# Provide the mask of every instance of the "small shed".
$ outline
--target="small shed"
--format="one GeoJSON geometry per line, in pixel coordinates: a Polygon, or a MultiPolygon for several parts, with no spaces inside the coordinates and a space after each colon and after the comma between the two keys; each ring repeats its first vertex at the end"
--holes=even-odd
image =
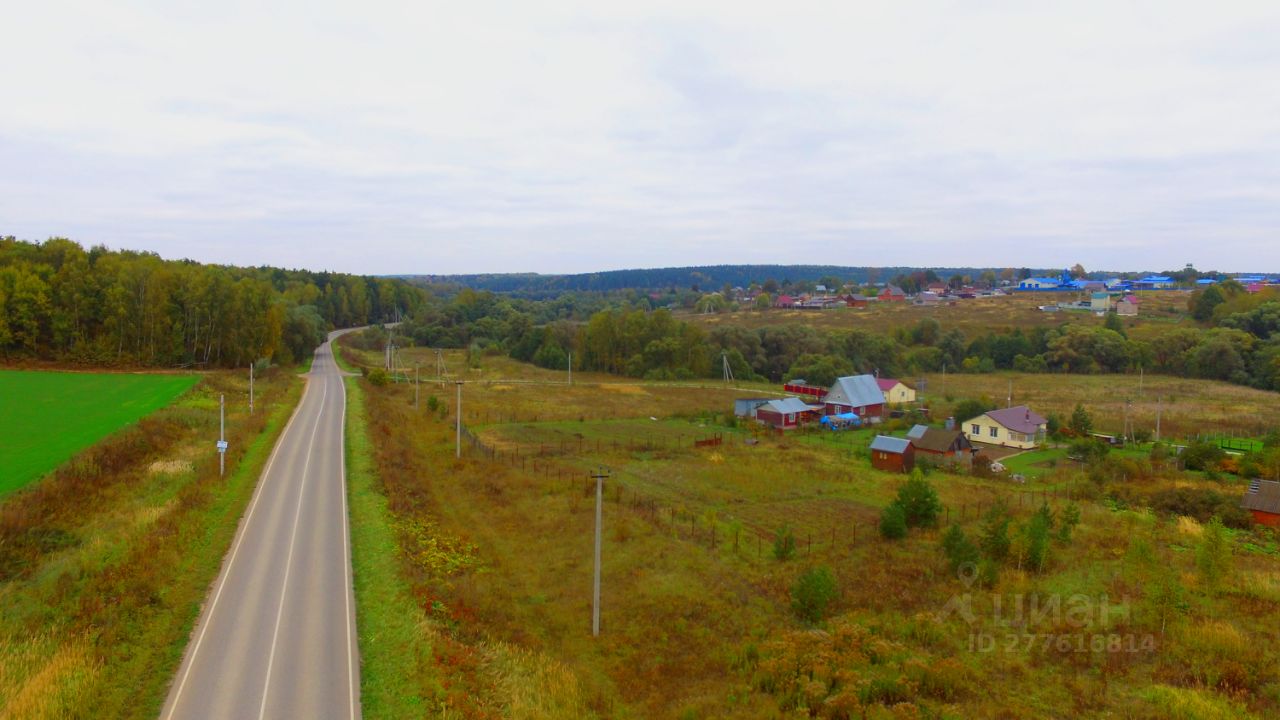
{"type": "Polygon", "coordinates": [[[1140,300],[1135,296],[1131,295],[1127,295],[1115,304],[1117,314],[1123,316],[1136,316],[1139,314],[1140,300]]]}
{"type": "Polygon", "coordinates": [[[945,461],[953,461],[964,463],[970,462],[975,451],[973,445],[963,432],[955,429],[949,430],[916,425],[908,435],[916,452],[941,458],[945,461]]]}
{"type": "Polygon", "coordinates": [[[1251,480],[1249,488],[1242,499],[1241,507],[1249,511],[1255,522],[1272,527],[1280,527],[1280,482],[1263,480],[1251,480]]]}
{"type": "Polygon", "coordinates": [[[877,469],[889,472],[910,472],[914,466],[914,449],[912,443],[909,439],[878,435],[870,445],[872,465],[877,469]]]}
{"type": "Polygon", "coordinates": [[[736,417],[754,417],[756,409],[762,405],[770,402],[771,398],[742,398],[734,400],[734,412],[736,417]]]}

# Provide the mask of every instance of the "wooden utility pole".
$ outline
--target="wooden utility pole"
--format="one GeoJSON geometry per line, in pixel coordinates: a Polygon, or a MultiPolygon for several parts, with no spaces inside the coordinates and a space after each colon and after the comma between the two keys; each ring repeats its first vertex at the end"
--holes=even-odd
{"type": "Polygon", "coordinates": [[[461,437],[462,415],[462,391],[463,381],[456,381],[457,391],[457,395],[456,410],[457,414],[456,421],[456,458],[460,459],[461,455],[461,437]]]}
{"type": "Polygon", "coordinates": [[[601,564],[602,543],[603,480],[609,476],[601,470],[590,477],[596,480],[596,499],[594,545],[594,573],[592,611],[592,637],[599,636],[600,612],[601,564]]]}

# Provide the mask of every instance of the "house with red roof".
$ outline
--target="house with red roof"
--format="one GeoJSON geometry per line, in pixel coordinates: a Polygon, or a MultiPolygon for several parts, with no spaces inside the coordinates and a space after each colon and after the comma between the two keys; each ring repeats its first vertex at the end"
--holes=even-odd
{"type": "Polygon", "coordinates": [[[883,395],[886,404],[892,405],[910,403],[916,401],[916,391],[898,380],[887,378],[877,378],[877,384],[883,395]]]}
{"type": "Polygon", "coordinates": [[[794,308],[796,304],[795,298],[785,294],[783,295],[779,295],[776,299],[774,305],[779,308],[794,308]]]}

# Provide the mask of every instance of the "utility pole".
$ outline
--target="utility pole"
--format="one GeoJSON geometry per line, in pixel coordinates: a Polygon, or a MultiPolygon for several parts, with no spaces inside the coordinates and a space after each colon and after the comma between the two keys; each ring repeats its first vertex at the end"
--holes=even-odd
{"type": "Polygon", "coordinates": [[[220,463],[220,477],[224,476],[225,472],[225,455],[228,445],[225,439],[225,395],[220,393],[220,436],[217,445],[220,463]]]}
{"type": "Polygon", "coordinates": [[[461,458],[461,439],[462,417],[462,391],[463,381],[456,381],[457,391],[457,397],[456,408],[457,412],[456,423],[456,458],[461,458]]]}
{"type": "Polygon", "coordinates": [[[734,378],[730,364],[727,358],[727,353],[722,351],[723,378],[723,382],[727,385],[733,382],[734,378]]]}
{"type": "Polygon", "coordinates": [[[254,409],[254,367],[255,363],[251,362],[250,366],[249,389],[249,410],[252,415],[254,409]]]}
{"type": "Polygon", "coordinates": [[[570,350],[568,353],[568,385],[572,386],[572,353],[570,350]]]}
{"type": "Polygon", "coordinates": [[[415,399],[414,406],[416,412],[419,408],[419,367],[420,363],[415,363],[415,372],[414,395],[415,399]]]}
{"type": "Polygon", "coordinates": [[[1157,411],[1155,435],[1155,441],[1159,443],[1161,432],[1161,421],[1162,397],[1158,397],[1157,402],[1157,411]]]}
{"type": "Polygon", "coordinates": [[[1009,385],[1007,399],[1007,408],[1012,408],[1012,380],[1010,380],[1009,385]]]}
{"type": "Polygon", "coordinates": [[[596,482],[595,534],[594,539],[594,572],[592,614],[592,633],[594,637],[599,636],[600,612],[601,564],[602,541],[603,480],[610,476],[602,470],[591,476],[596,482]]]}

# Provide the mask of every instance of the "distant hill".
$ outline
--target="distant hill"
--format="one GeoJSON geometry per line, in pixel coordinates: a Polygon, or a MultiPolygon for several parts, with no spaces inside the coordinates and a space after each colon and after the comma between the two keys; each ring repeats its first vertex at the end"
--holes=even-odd
{"type": "MultiPolygon", "coordinates": [[[[924,269],[907,267],[885,267],[879,268],[825,265],[716,265],[645,269],[616,270],[591,273],[554,275],[544,274],[401,275],[396,277],[425,284],[459,285],[474,289],[528,296],[552,295],[569,291],[592,291],[603,292],[631,289],[650,290],[698,288],[707,291],[720,289],[725,285],[744,287],[771,279],[783,284],[791,282],[815,282],[825,277],[835,277],[844,282],[866,283],[888,281],[898,275],[924,269]]],[[[957,273],[977,276],[989,268],[930,268],[943,278],[957,273]]]]}

